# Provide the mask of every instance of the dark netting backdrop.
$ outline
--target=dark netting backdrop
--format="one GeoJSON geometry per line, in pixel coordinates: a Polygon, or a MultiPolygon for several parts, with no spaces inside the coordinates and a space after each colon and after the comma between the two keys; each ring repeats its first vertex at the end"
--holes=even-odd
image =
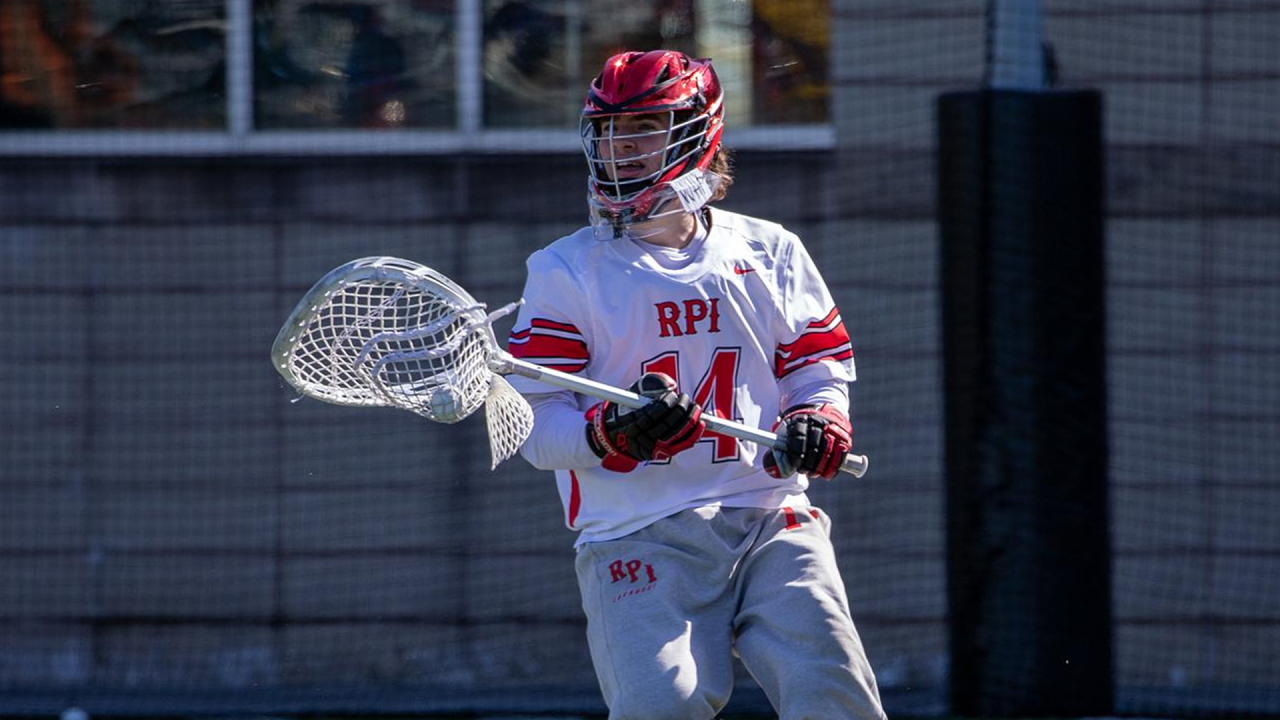
{"type": "Polygon", "coordinates": [[[1095,87],[1103,92],[1108,179],[1106,255],[1110,474],[1115,676],[1117,711],[1161,715],[1280,713],[1280,480],[1280,363],[1280,125],[1276,121],[1280,94],[1280,2],[1050,2],[1045,23],[1063,85],[1095,87]]]}
{"type": "MultiPolygon", "coordinates": [[[[482,418],[447,426],[389,409],[352,409],[297,399],[270,366],[270,343],[296,300],[325,272],[355,257],[392,254],[436,267],[494,308],[520,296],[527,254],[586,223],[586,166],[577,145],[576,106],[594,70],[617,47],[662,45],[713,58],[725,82],[737,181],[723,207],[779,221],[802,236],[831,287],[853,337],[859,380],[852,389],[855,447],[872,458],[868,476],[815,486],[811,498],[829,513],[853,611],[891,716],[947,714],[951,657],[948,646],[935,106],[941,92],[979,88],[988,72],[988,3],[981,0],[453,0],[6,0],[0,4],[0,303],[6,323],[0,369],[0,715],[50,714],[76,706],[96,715],[602,713],[575,581],[573,541],[551,476],[516,458],[491,471],[482,418]]],[[[1280,715],[1280,175],[1280,2],[1233,0],[1044,0],[1045,57],[1057,85],[1103,92],[1107,185],[1106,271],[1115,710],[1116,715],[1280,715]]],[[[753,681],[739,668],[738,712],[768,709],[753,681]]]]}

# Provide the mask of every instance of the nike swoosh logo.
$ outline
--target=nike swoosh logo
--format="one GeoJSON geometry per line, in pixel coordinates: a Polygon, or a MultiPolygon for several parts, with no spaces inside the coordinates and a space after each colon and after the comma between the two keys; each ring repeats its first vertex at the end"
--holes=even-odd
{"type": "Polygon", "coordinates": [[[751,272],[755,272],[756,268],[749,266],[744,267],[736,265],[734,267],[734,272],[739,275],[744,275],[751,272]]]}

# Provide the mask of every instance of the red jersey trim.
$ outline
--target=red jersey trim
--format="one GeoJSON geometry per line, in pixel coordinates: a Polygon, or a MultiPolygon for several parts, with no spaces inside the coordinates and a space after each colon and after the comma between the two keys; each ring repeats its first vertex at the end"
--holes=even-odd
{"type": "Polygon", "coordinates": [[[572,373],[584,370],[591,356],[582,335],[574,325],[534,317],[529,327],[517,332],[513,331],[509,337],[508,350],[512,356],[550,368],[572,373]]]}
{"type": "Polygon", "coordinates": [[[810,322],[795,341],[779,345],[775,353],[775,376],[780,379],[803,367],[822,361],[844,361],[853,357],[853,352],[848,334],[838,310],[834,307],[824,318],[810,322]]]}
{"type": "Polygon", "coordinates": [[[577,529],[575,525],[581,506],[581,490],[579,481],[574,471],[570,469],[569,473],[571,482],[570,497],[568,510],[567,523],[569,529],[577,529]]]}

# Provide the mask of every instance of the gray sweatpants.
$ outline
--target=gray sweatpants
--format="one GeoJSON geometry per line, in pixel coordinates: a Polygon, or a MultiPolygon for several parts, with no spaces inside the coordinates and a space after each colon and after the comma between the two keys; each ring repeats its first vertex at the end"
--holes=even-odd
{"type": "Polygon", "coordinates": [[[829,538],[830,519],[818,509],[702,508],[681,512],[617,540],[585,544],[578,550],[576,568],[588,625],[589,647],[611,720],[710,720],[725,706],[732,692],[735,650],[783,720],[884,719],[876,683],[850,615],[847,599],[829,538]]]}

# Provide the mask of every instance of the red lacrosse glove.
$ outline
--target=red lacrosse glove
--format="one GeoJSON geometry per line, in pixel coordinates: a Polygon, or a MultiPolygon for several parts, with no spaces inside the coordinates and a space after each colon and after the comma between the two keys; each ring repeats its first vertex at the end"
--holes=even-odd
{"type": "Polygon", "coordinates": [[[630,391],[652,399],[647,405],[636,409],[625,408],[608,401],[601,402],[587,410],[587,438],[593,452],[601,458],[603,468],[617,472],[631,472],[642,462],[666,460],[691,447],[700,439],[705,429],[701,407],[686,394],[677,394],[675,381],[663,373],[646,373],[630,387],[630,391]]]}
{"type": "Polygon", "coordinates": [[[833,405],[825,404],[820,406],[800,405],[788,409],[773,429],[786,443],[786,450],[774,449],[764,457],[764,469],[774,478],[786,478],[799,471],[809,476],[830,480],[837,474],[852,445],[852,430],[848,418],[833,405]]]}

